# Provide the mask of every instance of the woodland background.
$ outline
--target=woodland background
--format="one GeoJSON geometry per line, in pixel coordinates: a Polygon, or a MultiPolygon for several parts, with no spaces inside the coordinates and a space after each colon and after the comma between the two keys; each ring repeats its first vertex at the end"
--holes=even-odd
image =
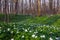
{"type": "Polygon", "coordinates": [[[17,14],[30,15],[45,15],[50,14],[48,15],[53,14],[59,14],[60,12],[60,0],[0,0],[0,13],[7,14],[17,14]],[[38,14],[38,11],[40,11],[40,14],[38,14]]]}

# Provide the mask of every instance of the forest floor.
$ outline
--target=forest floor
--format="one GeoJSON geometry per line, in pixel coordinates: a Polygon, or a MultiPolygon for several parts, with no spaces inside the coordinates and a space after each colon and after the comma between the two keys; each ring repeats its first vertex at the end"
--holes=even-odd
{"type": "Polygon", "coordinates": [[[59,38],[56,37],[60,37],[60,15],[53,15],[47,16],[35,17],[23,15],[14,15],[16,16],[10,15],[9,20],[11,21],[8,23],[3,23],[3,19],[2,21],[3,17],[2,16],[4,15],[0,15],[0,20],[1,18],[0,23],[0,31],[1,29],[0,34],[0,40],[9,40],[13,38],[15,40],[47,40],[51,39],[55,40],[59,38]]]}

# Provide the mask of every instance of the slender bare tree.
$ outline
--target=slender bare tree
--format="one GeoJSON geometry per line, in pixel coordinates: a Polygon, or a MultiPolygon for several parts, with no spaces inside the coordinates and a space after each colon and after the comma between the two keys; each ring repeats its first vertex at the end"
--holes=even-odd
{"type": "Polygon", "coordinates": [[[38,6],[38,16],[40,16],[40,4],[41,0],[37,0],[38,6]]]}
{"type": "Polygon", "coordinates": [[[29,6],[30,14],[31,16],[31,0],[29,0],[29,6]]]}
{"type": "Polygon", "coordinates": [[[7,16],[8,18],[7,13],[8,15],[7,10],[7,4],[8,4],[7,0],[5,0],[5,7],[4,7],[5,19],[4,19],[6,23],[8,19],[7,20],[7,16]]]}
{"type": "Polygon", "coordinates": [[[1,0],[0,1],[0,13],[1,11],[1,0]]]}
{"type": "Polygon", "coordinates": [[[56,9],[55,5],[56,7],[56,2],[57,1],[53,0],[53,6],[54,4],[53,9],[53,14],[57,12],[55,11],[56,9]]]}
{"type": "Polygon", "coordinates": [[[50,11],[52,14],[52,8],[53,0],[49,0],[49,5],[50,11]]]}
{"type": "Polygon", "coordinates": [[[15,9],[17,15],[18,12],[18,0],[16,0],[15,5],[15,9]]]}
{"type": "Polygon", "coordinates": [[[57,13],[58,15],[59,7],[59,0],[57,0],[57,13]]]}
{"type": "Polygon", "coordinates": [[[46,15],[46,0],[43,0],[43,6],[44,10],[43,8],[43,14],[46,15]]]}

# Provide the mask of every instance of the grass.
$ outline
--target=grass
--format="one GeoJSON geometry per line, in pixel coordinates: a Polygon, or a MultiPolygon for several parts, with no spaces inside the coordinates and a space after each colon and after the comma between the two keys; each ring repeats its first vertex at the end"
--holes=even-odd
{"type": "Polygon", "coordinates": [[[15,15],[10,15],[10,23],[2,23],[3,21],[2,20],[3,16],[0,16],[1,21],[0,19],[1,23],[0,24],[0,40],[14,40],[12,39],[17,40],[47,40],[51,39],[56,40],[57,37],[60,37],[60,15],[44,16],[38,17],[27,16],[25,15],[17,15],[13,16],[15,15]]]}

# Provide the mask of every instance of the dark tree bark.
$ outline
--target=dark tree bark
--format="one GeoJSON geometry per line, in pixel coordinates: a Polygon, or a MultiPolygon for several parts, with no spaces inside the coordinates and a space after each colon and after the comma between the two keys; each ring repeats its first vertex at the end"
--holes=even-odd
{"type": "Polygon", "coordinates": [[[0,13],[1,11],[1,0],[0,1],[0,13]]]}
{"type": "Polygon", "coordinates": [[[49,0],[49,5],[50,11],[52,14],[52,8],[53,0],[49,0]]]}
{"type": "Polygon", "coordinates": [[[9,22],[9,16],[7,10],[8,12],[7,8],[8,10],[7,5],[8,7],[8,2],[9,1],[5,0],[5,6],[3,10],[4,10],[5,16],[4,20],[5,22],[9,22]]]}
{"type": "Polygon", "coordinates": [[[31,0],[29,0],[29,5],[30,15],[31,13],[31,0]]]}
{"type": "Polygon", "coordinates": [[[15,5],[15,9],[17,15],[18,12],[18,0],[16,0],[15,5]]]}
{"type": "Polygon", "coordinates": [[[21,5],[22,11],[22,15],[23,13],[23,0],[22,1],[21,5]]]}
{"type": "Polygon", "coordinates": [[[5,15],[4,22],[9,22],[9,18],[8,7],[8,1],[6,0],[4,0],[5,4],[3,11],[4,11],[5,15]]]}
{"type": "Polygon", "coordinates": [[[46,0],[43,0],[44,4],[43,3],[44,12],[43,10],[43,15],[46,15],[46,0]]]}
{"type": "MultiPolygon", "coordinates": [[[[27,0],[25,0],[25,15],[28,15],[27,11],[29,11],[27,9],[28,5],[27,4],[27,0]]],[[[24,6],[23,5],[23,7],[24,7],[24,6]]],[[[24,11],[23,10],[23,12],[24,12],[24,11]]]]}
{"type": "Polygon", "coordinates": [[[58,15],[59,7],[59,0],[57,0],[57,13],[58,15]]]}
{"type": "Polygon", "coordinates": [[[54,6],[53,7],[53,14],[56,13],[55,2],[55,0],[53,2],[54,6]]]}
{"type": "Polygon", "coordinates": [[[7,0],[5,0],[5,6],[4,10],[5,16],[5,23],[7,20],[7,13],[6,8],[7,10],[7,0]]]}

